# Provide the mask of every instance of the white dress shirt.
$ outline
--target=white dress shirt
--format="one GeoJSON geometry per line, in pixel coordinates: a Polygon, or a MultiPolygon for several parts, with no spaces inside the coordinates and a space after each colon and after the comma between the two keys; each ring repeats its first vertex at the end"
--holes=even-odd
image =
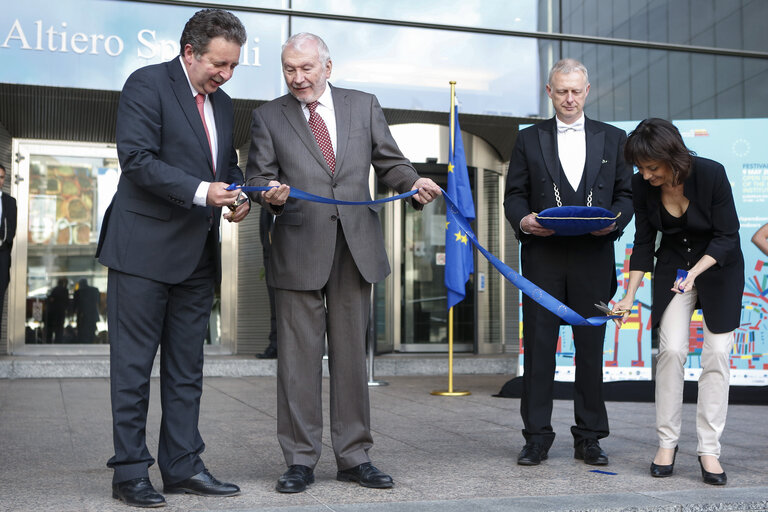
{"type": "MultiPolygon", "coordinates": [[[[218,148],[217,144],[216,127],[212,104],[206,93],[204,105],[204,114],[208,132],[210,139],[213,162],[217,161],[218,148]]],[[[201,181],[197,189],[192,203],[199,206],[206,206],[207,202],[207,195],[210,184],[208,181],[201,181]]],[[[192,85],[182,56],[178,56],[186,77],[194,100],[198,93],[192,85]]]]}
{"type": "Polygon", "coordinates": [[[583,114],[580,119],[569,125],[556,118],[557,130],[557,139],[559,159],[564,172],[569,182],[574,190],[578,189],[584,169],[586,157],[586,144],[584,126],[584,122],[585,118],[583,114]]]}
{"type": "MultiPolygon", "coordinates": [[[[334,107],[330,84],[326,84],[325,90],[317,100],[319,104],[315,111],[323,120],[328,130],[329,136],[332,144],[334,155],[337,155],[337,132],[334,107]]],[[[306,120],[309,121],[310,113],[306,103],[301,102],[301,106],[306,120]]]]}

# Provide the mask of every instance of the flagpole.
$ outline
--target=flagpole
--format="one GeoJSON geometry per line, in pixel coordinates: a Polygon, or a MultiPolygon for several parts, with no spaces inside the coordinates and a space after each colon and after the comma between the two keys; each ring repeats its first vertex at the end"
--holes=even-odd
{"type": "MultiPolygon", "coordinates": [[[[453,307],[449,308],[448,323],[448,391],[436,390],[431,392],[432,395],[445,396],[466,396],[472,394],[468,391],[454,391],[453,386],[453,307]]],[[[449,122],[450,144],[449,152],[455,147],[455,89],[456,81],[450,81],[450,117],[449,122]]]]}

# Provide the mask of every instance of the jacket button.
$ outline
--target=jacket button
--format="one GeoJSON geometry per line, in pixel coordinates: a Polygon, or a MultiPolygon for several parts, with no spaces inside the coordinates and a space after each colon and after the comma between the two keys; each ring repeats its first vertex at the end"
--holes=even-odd
{"type": "Polygon", "coordinates": [[[330,218],[331,221],[334,222],[336,221],[338,217],[335,215],[331,215],[330,218]]]}
{"type": "Polygon", "coordinates": [[[689,248],[691,247],[687,248],[687,252],[691,252],[691,248],[689,248]]]}
{"type": "Polygon", "coordinates": [[[333,188],[337,188],[338,184],[339,183],[334,182],[332,185],[333,188]]]}

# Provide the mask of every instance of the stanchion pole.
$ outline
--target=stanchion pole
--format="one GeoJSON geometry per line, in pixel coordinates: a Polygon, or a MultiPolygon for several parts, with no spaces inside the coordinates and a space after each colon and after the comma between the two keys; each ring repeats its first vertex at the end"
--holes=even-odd
{"type": "MultiPolygon", "coordinates": [[[[449,308],[448,323],[449,332],[448,339],[449,344],[448,351],[449,362],[448,375],[449,382],[447,391],[443,390],[436,390],[431,392],[432,395],[445,396],[466,396],[472,394],[468,391],[454,391],[453,386],[453,307],[449,308]]],[[[455,146],[455,81],[450,81],[450,118],[449,122],[450,144],[450,150],[453,151],[455,146]]],[[[449,160],[453,161],[453,155],[450,155],[449,160]]]]}
{"type": "Polygon", "coordinates": [[[374,306],[374,285],[371,285],[371,292],[368,328],[366,334],[367,355],[368,377],[368,386],[373,387],[388,386],[389,383],[385,381],[375,380],[374,375],[375,340],[374,306]]]}

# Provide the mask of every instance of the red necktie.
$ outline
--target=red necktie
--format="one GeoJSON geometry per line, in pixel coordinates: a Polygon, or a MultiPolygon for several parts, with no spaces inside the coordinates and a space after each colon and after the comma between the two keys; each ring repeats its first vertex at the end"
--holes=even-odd
{"type": "Polygon", "coordinates": [[[210,135],[208,131],[207,124],[205,120],[204,109],[205,95],[198,93],[195,98],[198,111],[200,115],[201,119],[206,135],[211,153],[213,165],[213,172],[215,176],[215,159],[213,153],[210,135]]]}
{"type": "Polygon", "coordinates": [[[319,102],[315,101],[306,105],[310,112],[310,114],[308,122],[312,132],[331,171],[333,174],[335,171],[335,156],[327,127],[321,116],[315,112],[319,102]]]}

